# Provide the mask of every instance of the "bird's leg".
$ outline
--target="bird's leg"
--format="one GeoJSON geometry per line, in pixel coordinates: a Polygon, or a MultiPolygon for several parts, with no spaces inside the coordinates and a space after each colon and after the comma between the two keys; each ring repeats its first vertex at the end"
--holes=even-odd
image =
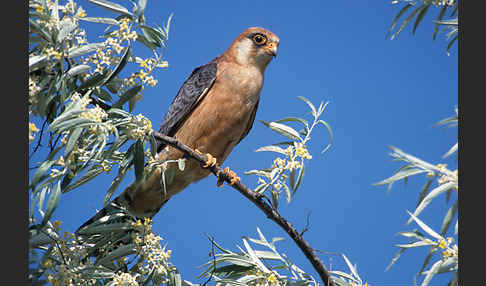
{"type": "MultiPolygon", "coordinates": [[[[215,166],[217,162],[217,159],[210,154],[209,153],[205,153],[206,157],[207,157],[205,165],[201,166],[204,168],[207,168],[215,166]]],[[[201,155],[202,155],[202,152],[197,149],[195,149],[195,152],[201,155]]]]}
{"type": "MultiPolygon", "coordinates": [[[[230,170],[229,167],[226,167],[223,171],[223,173],[230,177],[230,183],[228,184],[232,185],[240,181],[240,179],[235,172],[230,170]]],[[[218,177],[217,186],[220,187],[223,185],[224,180],[222,175],[221,173],[218,177]]]]}

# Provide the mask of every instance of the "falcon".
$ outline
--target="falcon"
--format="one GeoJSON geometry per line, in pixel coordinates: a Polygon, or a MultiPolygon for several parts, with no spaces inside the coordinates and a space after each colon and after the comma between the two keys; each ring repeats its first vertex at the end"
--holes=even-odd
{"type": "MultiPolygon", "coordinates": [[[[204,178],[210,174],[208,167],[223,163],[235,146],[247,136],[253,124],[259,103],[260,94],[264,81],[264,73],[269,63],[277,54],[279,39],[273,32],[260,27],[251,27],[241,33],[224,53],[208,63],[193,70],[176,95],[162,121],[159,132],[175,138],[198,152],[207,154],[208,162],[203,166],[195,160],[187,158],[184,170],[179,170],[177,163],[169,163],[167,168],[173,168],[173,179],[163,187],[161,178],[162,172],[161,168],[156,169],[149,178],[137,184],[133,183],[108,205],[80,227],[81,228],[121,207],[127,209],[130,214],[138,218],[152,218],[171,197],[185,189],[188,185],[204,178]]],[[[184,158],[184,153],[159,141],[157,151],[158,160],[176,160],[184,158]]],[[[229,172],[233,182],[239,180],[235,173],[226,168],[224,172],[229,172]]]]}

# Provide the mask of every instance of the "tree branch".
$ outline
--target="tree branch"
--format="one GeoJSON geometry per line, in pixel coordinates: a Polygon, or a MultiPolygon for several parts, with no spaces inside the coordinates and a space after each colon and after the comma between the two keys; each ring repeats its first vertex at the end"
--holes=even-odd
{"type": "MultiPolygon", "coordinates": [[[[291,223],[281,216],[279,212],[263,200],[261,195],[255,192],[240,182],[238,181],[231,186],[243,195],[261,210],[265,213],[267,217],[277,223],[294,241],[301,250],[317,272],[326,286],[335,286],[330,277],[330,274],[319,258],[318,258],[313,249],[291,223]]],[[[156,138],[173,147],[183,152],[187,156],[197,161],[203,165],[207,162],[207,156],[203,154],[199,154],[184,144],[173,138],[152,130],[152,135],[156,138]]],[[[219,178],[228,183],[231,181],[231,177],[216,165],[208,168],[217,178],[219,178]]]]}

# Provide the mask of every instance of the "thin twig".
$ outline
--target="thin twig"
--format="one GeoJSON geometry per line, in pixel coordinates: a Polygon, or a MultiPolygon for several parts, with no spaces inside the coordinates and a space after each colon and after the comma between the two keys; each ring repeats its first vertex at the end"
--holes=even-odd
{"type": "Polygon", "coordinates": [[[210,237],[211,245],[211,253],[213,257],[213,269],[208,279],[205,283],[202,284],[202,286],[206,286],[212,279],[213,278],[216,267],[215,253],[214,250],[214,239],[208,235],[206,236],[210,237]]]}
{"type": "Polygon", "coordinates": [[[101,108],[106,111],[112,108],[111,106],[96,98],[92,96],[90,96],[91,102],[92,103],[100,107],[101,108]]]}
{"type": "MultiPolygon", "coordinates": [[[[281,216],[279,212],[270,205],[262,200],[262,196],[250,189],[239,181],[237,181],[231,186],[243,195],[261,210],[265,213],[267,217],[277,223],[291,237],[307,258],[321,278],[325,286],[333,286],[334,284],[331,279],[330,274],[319,258],[318,258],[313,249],[291,223],[281,216]]],[[[183,152],[187,156],[195,160],[204,165],[208,159],[206,155],[197,153],[186,145],[173,138],[152,130],[152,135],[156,138],[173,147],[183,152]]],[[[208,168],[216,177],[221,179],[229,184],[232,178],[229,174],[224,172],[221,168],[216,165],[208,168]]]]}
{"type": "Polygon", "coordinates": [[[310,216],[311,212],[310,211],[307,215],[306,224],[302,231],[301,231],[300,235],[302,236],[305,232],[309,230],[310,226],[310,216]]]}
{"type": "Polygon", "coordinates": [[[36,152],[41,145],[42,136],[44,132],[45,127],[47,123],[47,119],[43,122],[39,136],[38,142],[37,143],[29,157],[29,161],[32,157],[36,152]]]}

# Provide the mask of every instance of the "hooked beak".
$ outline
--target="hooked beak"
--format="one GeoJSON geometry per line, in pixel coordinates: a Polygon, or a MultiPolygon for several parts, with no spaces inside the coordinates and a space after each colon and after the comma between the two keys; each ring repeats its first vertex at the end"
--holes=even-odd
{"type": "Polygon", "coordinates": [[[274,57],[276,57],[277,56],[278,48],[276,44],[274,43],[269,43],[265,48],[266,53],[273,56],[274,57]]]}

